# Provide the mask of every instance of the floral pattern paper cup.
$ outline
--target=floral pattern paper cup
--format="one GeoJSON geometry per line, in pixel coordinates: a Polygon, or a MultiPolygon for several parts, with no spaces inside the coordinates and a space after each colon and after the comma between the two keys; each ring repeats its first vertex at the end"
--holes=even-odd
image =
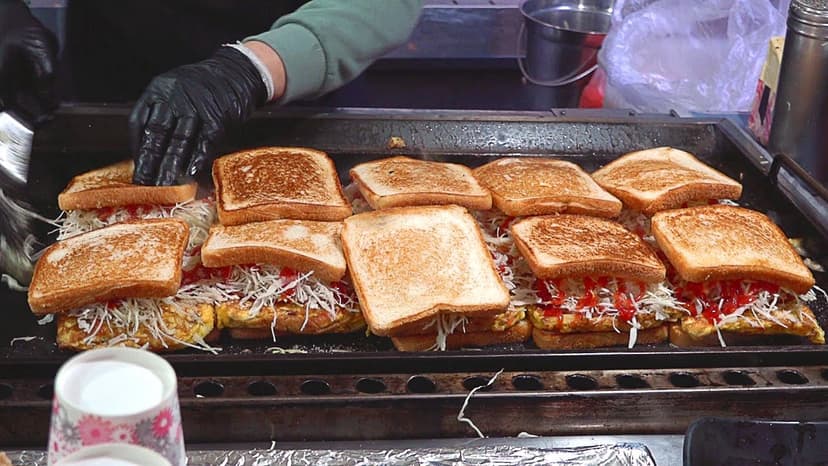
{"type": "Polygon", "coordinates": [[[60,369],[55,380],[48,453],[48,465],[54,465],[66,456],[86,447],[103,444],[115,443],[139,445],[155,451],[167,459],[172,466],[183,466],[186,462],[175,371],[163,358],[147,351],[129,348],[106,348],[84,352],[70,359],[60,369]]]}

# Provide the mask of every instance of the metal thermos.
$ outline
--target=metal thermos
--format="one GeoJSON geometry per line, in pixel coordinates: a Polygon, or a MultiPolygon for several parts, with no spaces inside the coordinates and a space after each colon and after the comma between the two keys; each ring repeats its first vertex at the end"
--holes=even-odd
{"type": "Polygon", "coordinates": [[[828,183],[828,0],[792,0],[787,23],[788,27],[782,59],[779,82],[768,148],[772,154],[783,153],[795,159],[803,168],[824,185],[828,183]]]}

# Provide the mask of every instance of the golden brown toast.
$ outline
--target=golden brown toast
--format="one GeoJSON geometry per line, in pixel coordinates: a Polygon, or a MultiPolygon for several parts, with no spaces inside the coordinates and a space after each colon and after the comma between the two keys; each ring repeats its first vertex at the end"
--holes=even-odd
{"type": "Polygon", "coordinates": [[[54,244],[47,249],[36,264],[32,281],[28,294],[29,305],[34,313],[39,315],[66,311],[89,304],[123,298],[166,297],[176,294],[181,282],[182,273],[181,264],[190,229],[184,221],[176,219],[154,219],[124,222],[79,235],[54,244]]]}
{"type": "Polygon", "coordinates": [[[650,215],[658,211],[681,207],[684,203],[717,199],[738,199],[741,195],[742,188],[741,184],[705,164],[689,153],[669,147],[661,147],[630,153],[622,156],[593,173],[592,178],[605,189],[623,201],[626,207],[650,215]]]}
{"type": "Polygon", "coordinates": [[[604,276],[625,278],[650,283],[663,281],[666,273],[664,266],[649,247],[638,237],[616,222],[600,218],[578,215],[559,215],[555,216],[530,217],[516,221],[511,225],[510,230],[516,245],[537,278],[548,279],[589,276],[604,276]]]}
{"type": "Polygon", "coordinates": [[[612,218],[618,216],[622,207],[622,202],[604,190],[585,172],[577,165],[570,162],[545,158],[522,157],[520,158],[502,158],[477,168],[473,172],[475,177],[483,186],[491,191],[495,207],[509,216],[545,215],[559,213],[570,213],[612,218]]]}
{"type": "MultiPolygon", "coordinates": [[[[454,350],[469,347],[480,347],[521,343],[528,341],[531,335],[532,327],[525,319],[502,331],[456,332],[446,336],[446,350],[454,350]]],[[[406,352],[427,351],[435,346],[435,334],[422,334],[416,335],[391,337],[392,342],[398,351],[406,352]]]]}
{"type": "Polygon", "coordinates": [[[306,334],[311,335],[341,333],[351,333],[365,328],[365,323],[361,312],[354,312],[341,308],[337,308],[335,320],[327,311],[319,309],[309,309],[307,315],[304,306],[288,303],[281,303],[275,306],[262,308],[255,316],[249,312],[249,306],[233,302],[218,304],[217,309],[218,327],[245,331],[233,332],[234,336],[241,335],[245,339],[262,338],[271,339],[272,335],[297,334],[306,334]]]}
{"type": "Polygon", "coordinates": [[[468,314],[494,314],[505,311],[510,302],[509,293],[494,267],[492,259],[476,222],[464,208],[451,205],[393,208],[359,214],[346,219],[342,233],[343,247],[350,272],[367,322],[373,333],[383,336],[408,323],[434,316],[441,312],[468,314]]]}
{"type": "Polygon", "coordinates": [[[161,318],[169,332],[175,339],[164,338],[160,339],[143,325],[139,325],[136,329],[128,328],[117,328],[104,324],[92,336],[80,327],[77,316],[69,314],[59,314],[57,321],[57,343],[59,348],[83,351],[100,347],[115,346],[124,346],[138,348],[148,344],[147,349],[154,352],[165,352],[186,348],[185,342],[192,345],[198,344],[206,340],[215,327],[215,314],[212,304],[203,304],[176,310],[164,304],[160,304],[164,311],[161,318]]]}
{"type": "Polygon", "coordinates": [[[284,218],[305,220],[338,221],[352,214],[351,208],[343,194],[334,162],[324,152],[305,148],[266,147],[233,153],[217,159],[213,165],[213,178],[216,190],[218,215],[221,225],[233,225],[284,218]]]}
{"type": "MultiPolygon", "coordinates": [[[[562,350],[585,349],[619,346],[626,346],[629,341],[629,334],[625,332],[618,333],[614,331],[581,333],[560,333],[534,328],[532,333],[533,341],[540,349],[551,350],[562,350]]],[[[666,325],[656,327],[638,331],[636,341],[637,345],[657,344],[666,341],[668,337],[668,329],[666,325]]]]}
{"type": "Polygon", "coordinates": [[[654,238],[682,279],[692,282],[733,279],[767,281],[801,294],[807,292],[815,283],[813,275],[790,244],[782,230],[762,213],[743,208],[724,205],[713,205],[659,212],[653,217],[651,225],[654,238]]]}
{"type": "Polygon", "coordinates": [[[460,205],[472,210],[489,210],[492,205],[491,194],[476,181],[468,167],[458,164],[419,160],[402,156],[397,156],[359,164],[350,170],[351,177],[370,206],[377,210],[392,207],[455,204],[460,205]]]}
{"type": "Polygon", "coordinates": [[[134,164],[129,160],[82,174],[73,178],[58,197],[59,208],[65,211],[136,205],[173,205],[194,200],[197,190],[197,186],[195,182],[184,185],[170,186],[148,186],[136,185],[132,183],[134,164]]]}
{"type": "Polygon", "coordinates": [[[299,272],[313,271],[315,277],[326,282],[340,280],[345,276],[346,264],[341,245],[340,235],[342,222],[324,222],[301,220],[273,220],[232,226],[213,226],[201,251],[202,261],[206,267],[224,267],[234,265],[257,264],[268,264],[288,267],[299,272]]]}

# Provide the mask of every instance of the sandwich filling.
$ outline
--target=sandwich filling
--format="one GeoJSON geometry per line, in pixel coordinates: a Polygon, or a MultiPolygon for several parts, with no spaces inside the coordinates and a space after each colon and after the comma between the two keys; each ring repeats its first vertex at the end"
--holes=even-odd
{"type": "Polygon", "coordinates": [[[184,261],[184,268],[188,269],[200,263],[200,254],[196,248],[203,244],[209,234],[209,230],[216,218],[215,200],[211,197],[191,201],[171,206],[149,205],[136,205],[120,207],[108,207],[91,210],[78,210],[63,212],[55,222],[58,241],[124,221],[140,219],[165,218],[178,218],[185,221],[190,226],[190,235],[184,261]]]}
{"type": "MultiPolygon", "coordinates": [[[[699,283],[689,282],[675,278],[675,293],[682,299],[685,308],[692,317],[702,319],[715,328],[721,346],[726,346],[722,331],[731,331],[749,333],[753,329],[758,329],[760,333],[770,323],[783,329],[789,329],[790,333],[805,336],[805,332],[816,330],[820,328],[813,314],[806,305],[818,299],[817,292],[823,293],[828,298],[824,291],[815,286],[806,293],[801,295],[768,282],[747,280],[727,280],[699,283]]],[[[814,334],[823,335],[820,330],[814,334]]],[[[704,335],[691,335],[699,337],[704,335]]]]}
{"type": "MultiPolygon", "coordinates": [[[[216,294],[215,303],[233,302],[244,308],[247,320],[257,318],[265,309],[277,309],[283,305],[296,305],[304,309],[305,319],[299,331],[304,331],[308,324],[314,325],[318,320],[316,314],[325,313],[329,318],[329,322],[335,322],[349,316],[341,314],[343,310],[349,313],[361,313],[352,285],[345,280],[325,283],[314,276],[312,271],[301,273],[289,268],[270,265],[249,264],[217,268],[207,268],[200,265],[184,273],[183,283],[212,283],[216,294]]],[[[276,339],[276,320],[279,314],[275,311],[270,325],[272,337],[276,339]]]]}
{"type": "Polygon", "coordinates": [[[147,338],[156,341],[164,348],[184,346],[215,353],[218,349],[207,344],[202,338],[212,330],[213,322],[206,322],[198,307],[214,302],[219,296],[214,288],[206,284],[193,283],[181,287],[175,296],[160,299],[146,298],[123,299],[89,305],[69,312],[66,316],[76,321],[76,325],[85,335],[80,344],[88,346],[99,340],[102,330],[106,329],[105,335],[115,335],[104,343],[110,347],[128,342],[138,345],[146,345],[147,338]],[[178,328],[168,324],[172,320],[186,322],[185,328],[178,328]],[[189,331],[202,329],[203,332],[194,332],[188,338],[189,331]],[[164,319],[171,314],[176,314],[174,319],[164,319]]]}

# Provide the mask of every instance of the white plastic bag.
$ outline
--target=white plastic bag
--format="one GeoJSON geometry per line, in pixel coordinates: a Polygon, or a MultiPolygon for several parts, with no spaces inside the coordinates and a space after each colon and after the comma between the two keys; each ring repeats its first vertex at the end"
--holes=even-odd
{"type": "Polygon", "coordinates": [[[749,110],[770,38],[775,35],[784,35],[787,10],[790,0],[616,0],[613,16],[613,25],[599,54],[599,63],[605,69],[608,79],[604,106],[631,109],[641,112],[668,113],[671,109],[683,114],[698,112],[720,113],[749,110]]]}

